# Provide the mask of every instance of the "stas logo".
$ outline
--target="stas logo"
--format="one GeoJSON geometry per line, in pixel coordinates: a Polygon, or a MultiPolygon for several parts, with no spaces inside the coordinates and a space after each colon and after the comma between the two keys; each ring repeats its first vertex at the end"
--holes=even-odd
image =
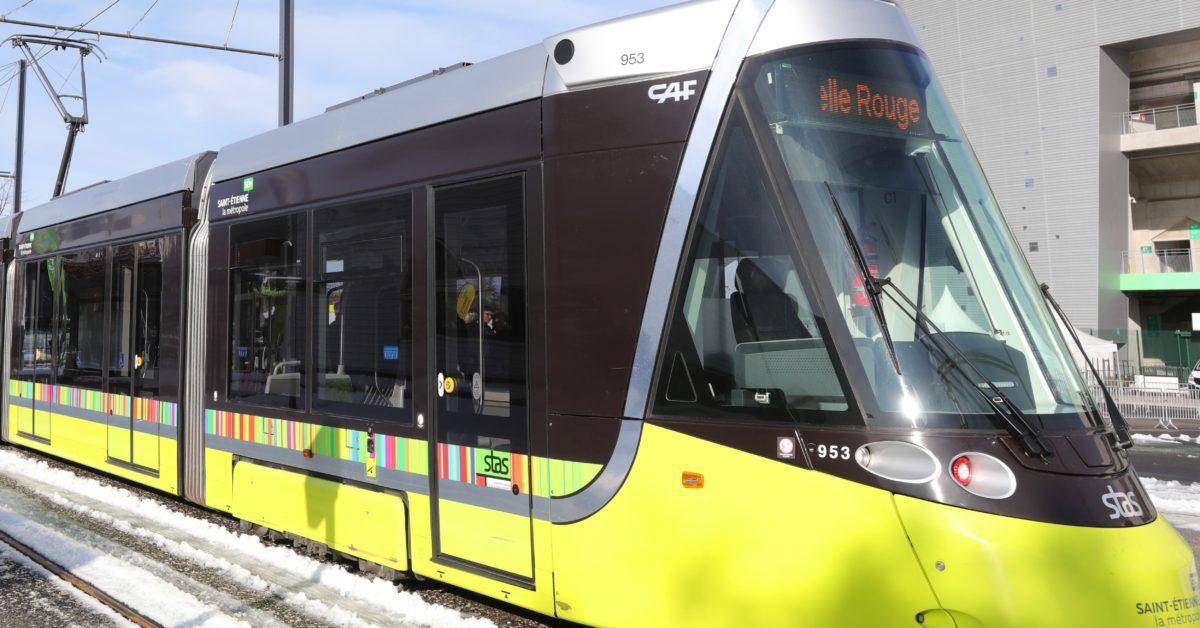
{"type": "Polygon", "coordinates": [[[1139,517],[1143,516],[1144,512],[1140,504],[1138,503],[1136,494],[1132,492],[1126,493],[1116,492],[1111,485],[1108,485],[1108,492],[1103,495],[1101,501],[1111,512],[1109,518],[1114,520],[1122,517],[1131,518],[1139,517]]]}
{"type": "Polygon", "coordinates": [[[659,104],[663,104],[669,99],[678,102],[681,100],[688,100],[695,95],[695,88],[697,84],[697,80],[687,80],[687,81],[658,84],[651,86],[648,91],[648,95],[650,99],[654,100],[659,104]]]}
{"type": "Polygon", "coordinates": [[[501,457],[490,453],[483,458],[484,464],[484,471],[486,474],[507,477],[510,473],[509,459],[505,457],[501,457]]]}

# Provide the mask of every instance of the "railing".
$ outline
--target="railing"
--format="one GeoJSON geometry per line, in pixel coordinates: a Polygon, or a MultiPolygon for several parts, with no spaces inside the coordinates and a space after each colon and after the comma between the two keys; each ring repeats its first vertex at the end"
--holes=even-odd
{"type": "Polygon", "coordinates": [[[1134,252],[1126,251],[1122,253],[1122,272],[1139,274],[1148,273],[1196,272],[1190,249],[1165,249],[1151,252],[1134,252]]]}
{"type": "MultiPolygon", "coordinates": [[[[1125,385],[1121,382],[1108,381],[1107,387],[1122,416],[1128,421],[1155,421],[1154,428],[1163,429],[1195,429],[1200,426],[1200,390],[1183,385],[1173,388],[1137,388],[1125,385]]],[[[1108,418],[1108,409],[1102,400],[1103,396],[1098,386],[1093,383],[1089,386],[1093,397],[1100,408],[1101,414],[1108,418]]]]}
{"type": "Polygon", "coordinates": [[[1122,133],[1127,134],[1149,132],[1197,125],[1196,103],[1189,103],[1181,105],[1127,112],[1123,116],[1123,126],[1122,133]]]}
{"type": "MultiPolygon", "coordinates": [[[[1162,372],[1153,372],[1152,367],[1136,368],[1124,362],[1097,359],[1093,364],[1124,418],[1132,422],[1134,430],[1151,426],[1149,422],[1153,421],[1153,429],[1200,429],[1200,387],[1189,385],[1190,367],[1159,367],[1162,372]]],[[[1090,392],[1104,417],[1109,418],[1108,408],[1104,402],[1102,392],[1092,372],[1088,369],[1085,373],[1090,392]]]]}

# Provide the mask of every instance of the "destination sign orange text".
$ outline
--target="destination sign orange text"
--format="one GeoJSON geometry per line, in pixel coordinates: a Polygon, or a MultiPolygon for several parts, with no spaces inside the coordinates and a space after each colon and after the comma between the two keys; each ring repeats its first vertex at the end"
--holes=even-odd
{"type": "Polygon", "coordinates": [[[851,120],[881,124],[894,125],[901,130],[907,130],[912,125],[918,125],[923,121],[921,104],[917,98],[895,94],[870,83],[855,81],[845,81],[835,78],[826,78],[820,86],[821,111],[838,115],[851,120]]]}

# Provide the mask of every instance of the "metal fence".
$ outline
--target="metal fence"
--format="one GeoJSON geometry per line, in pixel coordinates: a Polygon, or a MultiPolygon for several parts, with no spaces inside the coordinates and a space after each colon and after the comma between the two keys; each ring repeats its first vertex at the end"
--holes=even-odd
{"type": "MultiPolygon", "coordinates": [[[[1174,388],[1140,388],[1128,386],[1120,382],[1107,382],[1109,391],[1123,417],[1128,421],[1154,421],[1154,428],[1163,429],[1193,429],[1200,428],[1200,389],[1191,389],[1186,386],[1181,386],[1174,388]]],[[[1097,402],[1101,410],[1101,414],[1108,418],[1108,409],[1102,401],[1103,397],[1099,387],[1093,383],[1090,387],[1093,397],[1097,402]]]]}
{"type": "Polygon", "coordinates": [[[1123,116],[1123,133],[1127,134],[1149,132],[1197,125],[1196,107],[1195,102],[1181,105],[1127,112],[1123,116]]]}
{"type": "Polygon", "coordinates": [[[1180,272],[1195,272],[1190,249],[1163,249],[1149,252],[1138,252],[1126,251],[1122,253],[1122,265],[1124,273],[1149,274],[1180,272]]]}
{"type": "MultiPolygon", "coordinates": [[[[1159,429],[1200,429],[1200,387],[1191,387],[1188,375],[1173,367],[1162,367],[1161,372],[1153,372],[1144,367],[1138,367],[1125,361],[1097,360],[1094,365],[1122,415],[1128,421],[1139,423],[1132,427],[1151,427],[1159,429]]],[[[1089,389],[1102,414],[1108,419],[1108,409],[1103,402],[1103,395],[1094,375],[1089,371],[1085,371],[1089,389]]]]}

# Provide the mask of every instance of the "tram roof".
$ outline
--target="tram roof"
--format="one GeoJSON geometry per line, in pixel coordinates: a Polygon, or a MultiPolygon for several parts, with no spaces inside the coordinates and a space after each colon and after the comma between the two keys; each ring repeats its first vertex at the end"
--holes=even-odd
{"type": "Polygon", "coordinates": [[[18,226],[19,232],[24,233],[112,210],[177,192],[192,191],[201,184],[216,152],[206,151],[113,181],[109,181],[87,187],[62,195],[45,203],[22,212],[18,226]]]}
{"type": "Polygon", "coordinates": [[[557,93],[710,68],[737,0],[695,0],[566,31],[535,45],[482,62],[411,80],[332,108],[316,116],[222,147],[214,167],[213,181],[228,180],[466,116],[557,93]],[[554,61],[555,47],[564,39],[572,40],[575,55],[567,65],[554,61]],[[631,51],[630,43],[637,42],[636,49],[645,53],[645,63],[621,65],[621,53],[631,51]]]}

